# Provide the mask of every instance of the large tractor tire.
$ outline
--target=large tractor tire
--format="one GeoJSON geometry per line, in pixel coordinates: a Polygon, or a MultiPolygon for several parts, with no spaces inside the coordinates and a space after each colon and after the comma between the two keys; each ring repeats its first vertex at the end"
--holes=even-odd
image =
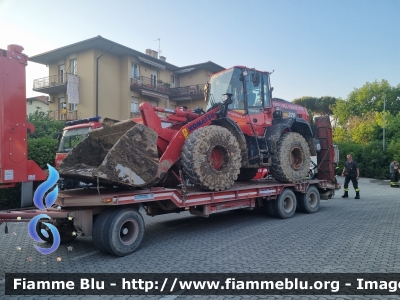
{"type": "Polygon", "coordinates": [[[237,181],[248,181],[254,179],[258,172],[258,168],[242,168],[241,170],[240,168],[240,173],[239,173],[237,181]]]}
{"type": "Polygon", "coordinates": [[[231,132],[225,128],[219,126],[212,125],[198,129],[192,133],[186,140],[182,150],[181,159],[185,176],[197,187],[201,189],[216,191],[224,190],[233,185],[239,174],[241,165],[241,154],[238,142],[231,132]]]}
{"type": "Polygon", "coordinates": [[[284,134],[283,134],[278,143],[277,153],[272,156],[271,174],[274,179],[280,182],[299,182],[304,180],[308,174],[310,167],[311,160],[309,147],[304,137],[297,133],[293,132],[289,132],[284,134]]]}

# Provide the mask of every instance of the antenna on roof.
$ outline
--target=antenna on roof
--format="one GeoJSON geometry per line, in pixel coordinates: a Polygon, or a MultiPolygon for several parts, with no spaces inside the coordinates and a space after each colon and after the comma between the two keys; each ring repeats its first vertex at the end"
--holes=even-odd
{"type": "Polygon", "coordinates": [[[158,39],[159,45],[158,52],[159,58],[161,55],[161,51],[162,53],[160,46],[160,38],[159,38],[155,40],[156,42],[158,39]]]}

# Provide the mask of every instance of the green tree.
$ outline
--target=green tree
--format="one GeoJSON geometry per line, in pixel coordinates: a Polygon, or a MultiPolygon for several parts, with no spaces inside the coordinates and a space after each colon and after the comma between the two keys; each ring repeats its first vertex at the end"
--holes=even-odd
{"type": "Polygon", "coordinates": [[[340,125],[345,125],[351,117],[356,116],[362,117],[367,114],[377,112],[382,112],[384,108],[384,100],[386,100],[386,112],[393,115],[397,115],[400,110],[400,84],[395,87],[390,86],[387,80],[383,79],[381,82],[375,81],[371,83],[367,82],[360,88],[354,89],[348,96],[346,101],[337,101],[336,105],[333,106],[333,113],[338,119],[340,125]]]}
{"type": "Polygon", "coordinates": [[[35,132],[28,135],[28,139],[32,139],[43,137],[50,137],[57,133],[63,132],[62,131],[65,126],[65,122],[54,120],[50,117],[50,112],[45,112],[38,106],[37,109],[34,113],[30,114],[27,118],[27,122],[33,124],[35,128],[35,132]]]}
{"type": "Polygon", "coordinates": [[[311,111],[315,114],[320,115],[333,115],[333,110],[332,110],[335,105],[337,98],[328,96],[320,97],[320,98],[308,96],[304,96],[304,97],[294,99],[292,102],[298,105],[300,105],[306,108],[311,111]]]}

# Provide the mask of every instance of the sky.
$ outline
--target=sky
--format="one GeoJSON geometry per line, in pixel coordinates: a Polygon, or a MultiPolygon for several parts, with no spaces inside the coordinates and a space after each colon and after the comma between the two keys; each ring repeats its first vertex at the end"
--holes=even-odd
{"type": "MultiPolygon", "coordinates": [[[[100,35],[105,38],[144,53],[147,48],[158,50],[159,45],[156,39],[160,38],[162,54],[169,63],[180,66],[212,61],[226,68],[238,65],[273,72],[270,83],[274,88],[273,96],[289,100],[305,96],[330,96],[345,99],[356,88],[360,88],[367,82],[386,80],[393,86],[400,84],[400,0],[196,0],[170,0],[166,1],[124,0],[105,1],[79,0],[60,1],[54,0],[0,0],[0,48],[5,50],[8,44],[17,44],[23,46],[25,55],[33,56],[100,35]]],[[[49,76],[47,66],[29,62],[27,69],[27,98],[40,95],[32,90],[33,80],[49,76]]]]}

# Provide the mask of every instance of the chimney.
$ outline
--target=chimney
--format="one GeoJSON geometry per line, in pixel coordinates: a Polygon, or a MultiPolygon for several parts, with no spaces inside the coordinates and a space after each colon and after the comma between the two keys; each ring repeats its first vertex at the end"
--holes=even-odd
{"type": "Polygon", "coordinates": [[[152,50],[150,49],[146,49],[146,52],[144,52],[148,55],[152,56],[152,50]]]}
{"type": "Polygon", "coordinates": [[[158,52],[153,50],[151,50],[152,54],[151,56],[158,59],[158,52]]]}
{"type": "Polygon", "coordinates": [[[165,62],[166,61],[166,57],[162,56],[160,56],[159,59],[165,62]]]}

